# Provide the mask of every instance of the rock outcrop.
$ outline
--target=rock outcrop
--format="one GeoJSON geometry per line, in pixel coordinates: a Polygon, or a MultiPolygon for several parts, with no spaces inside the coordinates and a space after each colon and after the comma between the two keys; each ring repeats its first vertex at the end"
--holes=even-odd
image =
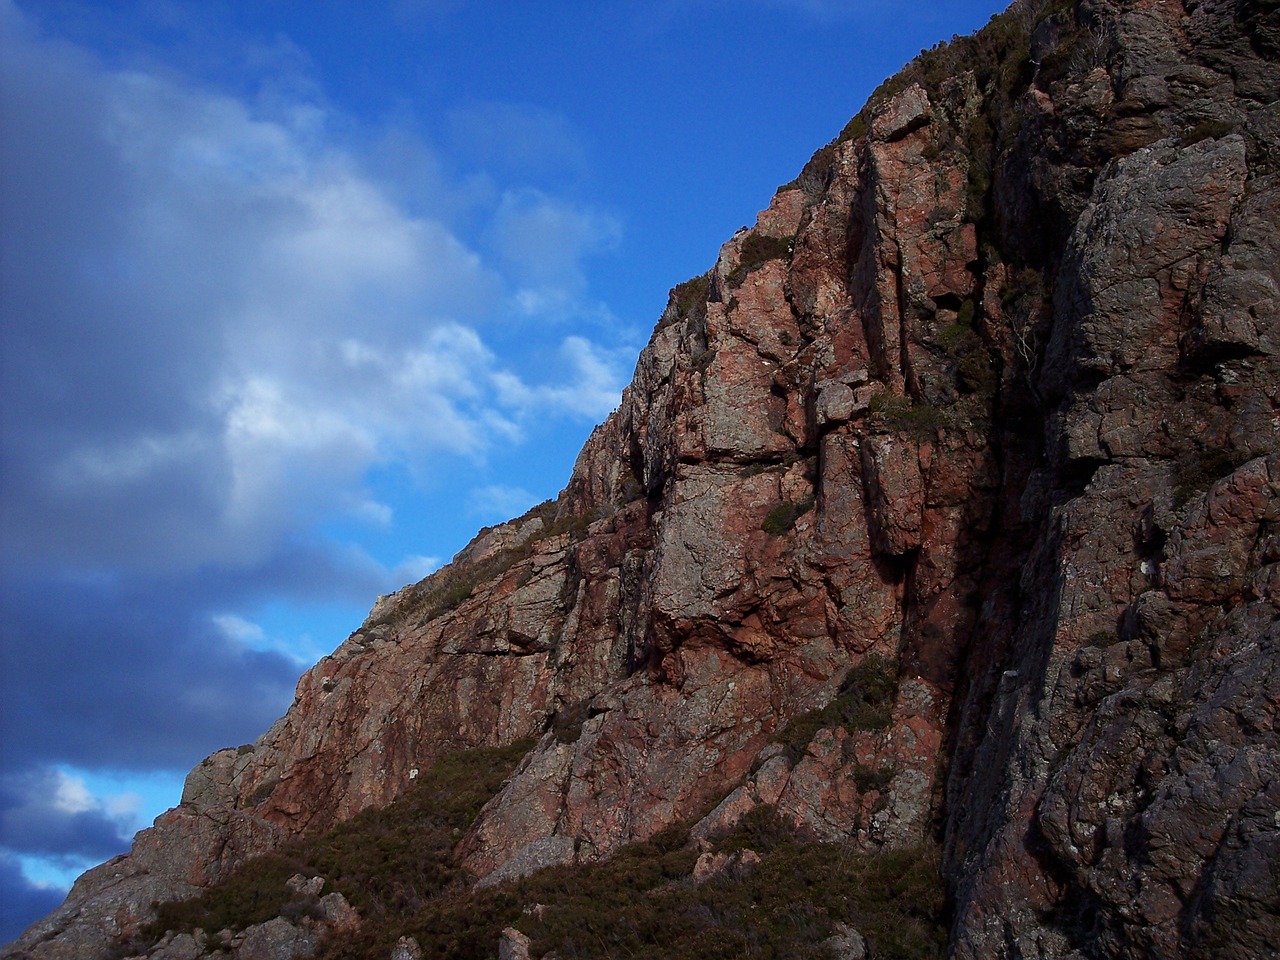
{"type": "Polygon", "coordinates": [[[181,803],[140,836],[132,853],[85,874],[62,907],[2,954],[40,958],[101,956],[149,917],[152,901],[191,895],[251,856],[389,802],[445,752],[536,737],[536,745],[458,845],[462,865],[488,885],[550,865],[593,862],[682,820],[710,838],[766,805],[811,837],[871,851],[940,838],[954,910],[951,949],[956,958],[1256,957],[1280,950],[1280,64],[1280,9],[1265,0],[1021,2],[977,36],[929,51],[887,84],[702,276],[676,287],[617,410],[589,439],[559,500],[479,535],[446,569],[379,602],[360,629],[301,679],[293,707],[254,745],[215,753],[190,774],[181,803]]]}

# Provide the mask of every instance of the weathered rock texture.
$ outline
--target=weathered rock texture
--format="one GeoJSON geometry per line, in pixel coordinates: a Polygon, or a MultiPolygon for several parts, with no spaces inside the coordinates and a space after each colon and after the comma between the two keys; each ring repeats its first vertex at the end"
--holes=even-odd
{"type": "Polygon", "coordinates": [[[1274,0],[1085,0],[1077,5],[1019,4],[976,38],[931,51],[892,81],[721,254],[710,273],[676,288],[617,411],[590,438],[559,501],[480,535],[444,571],[379,602],[365,624],[300,680],[294,707],[253,746],[216,753],[190,774],[182,804],[141,835],[132,854],[86,873],[64,905],[4,956],[94,957],[147,916],[150,901],[187,895],[254,853],[390,800],[445,751],[541,738],[458,848],[468,870],[488,884],[550,864],[592,861],[680,820],[696,820],[695,837],[727,829],[756,805],[771,805],[813,837],[872,849],[940,836],[955,907],[952,950],[957,958],[1260,957],[1280,948],[1280,194],[1280,17],[1274,0]],[[897,668],[888,722],[826,726],[799,752],[775,742],[791,721],[836,699],[850,670],[881,656],[897,668]]]}

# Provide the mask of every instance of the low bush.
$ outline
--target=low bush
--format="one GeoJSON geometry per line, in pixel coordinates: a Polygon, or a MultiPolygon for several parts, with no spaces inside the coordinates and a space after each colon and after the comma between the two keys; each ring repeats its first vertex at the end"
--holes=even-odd
{"type": "Polygon", "coordinates": [[[811,498],[800,502],[783,501],[774,506],[768,513],[761,524],[761,529],[772,536],[781,536],[794,528],[798,519],[811,509],[814,503],[811,498]]]}
{"type": "Polygon", "coordinates": [[[869,407],[871,413],[881,415],[888,425],[900,432],[920,440],[930,440],[935,438],[938,432],[950,426],[947,415],[935,405],[923,402],[912,402],[909,398],[883,393],[872,398],[869,407]]]}
{"type": "Polygon", "coordinates": [[[735,289],[743,283],[747,275],[774,259],[789,259],[792,253],[795,236],[775,237],[753,232],[744,239],[740,252],[739,263],[726,279],[726,285],[731,289],[735,289]]]}
{"type": "Polygon", "coordinates": [[[710,274],[705,274],[683,282],[672,289],[671,298],[676,307],[676,315],[680,320],[692,316],[701,309],[705,309],[705,305],[709,290],[710,274]]]}
{"type": "Polygon", "coordinates": [[[850,731],[884,729],[890,723],[893,699],[897,689],[897,661],[873,653],[867,656],[847,674],[836,697],[824,707],[795,717],[775,738],[785,745],[794,759],[798,759],[820,729],[840,726],[850,731]]]}
{"type": "MultiPolygon", "coordinates": [[[[561,957],[714,958],[815,958],[827,956],[823,943],[841,922],[859,929],[877,959],[941,958],[946,944],[946,914],[936,846],[859,854],[845,845],[806,842],[770,807],[759,807],[715,847],[717,853],[752,849],[761,859],[755,867],[696,884],[690,876],[700,851],[690,840],[688,823],[678,824],[599,863],[549,868],[502,886],[471,889],[452,863],[452,845],[530,745],[527,741],[505,749],[465,751],[443,758],[397,801],[380,811],[368,811],[322,837],[252,863],[196,901],[166,906],[150,932],[153,943],[165,929],[236,929],[280,915],[301,920],[316,913],[312,897],[289,898],[286,882],[292,874],[323,875],[361,911],[364,921],[357,930],[330,938],[322,947],[322,960],[385,960],[401,935],[415,938],[425,956],[450,960],[491,960],[503,929],[514,925],[532,939],[534,956],[556,952],[561,957]]],[[[856,716],[891,700],[894,681],[887,659],[871,657],[850,672],[840,697],[856,716]]]]}
{"type": "Polygon", "coordinates": [[[300,917],[308,914],[309,902],[288,892],[287,880],[295,874],[326,877],[326,890],[340,891],[365,919],[400,915],[417,909],[446,890],[465,886],[465,875],[451,860],[458,838],[534,743],[524,739],[507,747],[470,750],[444,755],[386,808],[365,810],[320,836],[302,839],[273,854],[255,858],[198,897],[159,906],[157,919],[143,932],[142,940],[155,943],[167,930],[187,932],[200,928],[212,933],[225,928],[238,930],[280,915],[300,917]]]}
{"type": "Polygon", "coordinates": [[[1183,146],[1189,146],[1208,139],[1219,139],[1237,130],[1237,126],[1233,121],[1222,119],[1214,119],[1201,122],[1184,134],[1181,140],[1183,146]]]}
{"type": "Polygon", "coordinates": [[[988,349],[973,325],[973,307],[971,301],[966,301],[962,308],[962,314],[957,321],[944,327],[938,332],[937,341],[954,363],[960,388],[986,399],[994,397],[998,384],[998,377],[988,349]],[[964,316],[967,307],[967,322],[964,316]]]}
{"type": "Polygon", "coordinates": [[[929,846],[885,854],[859,854],[840,844],[805,843],[770,808],[761,807],[716,848],[720,851],[753,849],[762,861],[744,876],[724,876],[697,885],[689,877],[695,853],[690,847],[672,847],[672,842],[635,845],[606,863],[575,870],[561,868],[528,879],[519,890],[524,903],[541,903],[544,909],[516,923],[532,939],[534,956],[552,951],[563,957],[712,958],[814,958],[830,956],[823,944],[839,921],[854,926],[864,935],[875,958],[941,958],[945,948],[944,904],[936,850],[929,846]]]}
{"type": "Polygon", "coordinates": [[[553,953],[563,958],[635,957],[644,960],[739,960],[743,958],[828,958],[824,943],[841,921],[861,931],[875,957],[887,960],[933,960],[945,955],[946,919],[937,848],[930,844],[882,853],[857,853],[840,844],[805,843],[771,808],[761,807],[715,849],[719,852],[752,848],[762,859],[746,876],[724,876],[697,885],[690,876],[698,851],[689,841],[687,825],[673,827],[650,839],[630,846],[603,863],[549,868],[506,886],[440,897],[395,929],[366,930],[342,944],[332,944],[325,960],[384,960],[399,935],[413,936],[426,956],[463,960],[492,960],[503,928],[513,925],[531,938],[534,957],[553,953]]]}

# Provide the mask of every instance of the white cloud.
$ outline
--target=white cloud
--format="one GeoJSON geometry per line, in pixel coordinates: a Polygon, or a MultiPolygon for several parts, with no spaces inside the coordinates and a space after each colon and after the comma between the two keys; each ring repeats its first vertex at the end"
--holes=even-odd
{"type": "Polygon", "coordinates": [[[131,791],[107,796],[101,799],[102,808],[107,815],[113,819],[131,822],[137,822],[145,799],[138,793],[131,791]]]}
{"type": "Polygon", "coordinates": [[[140,799],[130,792],[100,796],[94,793],[82,778],[56,768],[0,774],[0,850],[84,868],[94,857],[121,851],[136,828],[140,799]]]}
{"type": "Polygon", "coordinates": [[[372,499],[362,498],[353,498],[354,501],[349,511],[351,515],[372,526],[382,528],[390,527],[394,518],[394,509],[390,506],[372,499]]]}
{"type": "MultiPolygon", "coordinates": [[[[617,241],[616,221],[551,194],[509,189],[489,179],[501,166],[453,184],[430,147],[403,130],[380,137],[423,174],[410,191],[392,193],[332,131],[341,127],[303,75],[289,78],[252,103],[163,74],[112,71],[73,45],[39,39],[10,2],[0,0],[0,291],[0,407],[5,410],[0,506],[0,592],[6,632],[0,726],[12,733],[0,772],[0,867],[58,872],[121,852],[144,807],[155,812],[157,800],[52,767],[67,762],[80,771],[183,769],[212,749],[256,736],[290,701],[299,665],[333,648],[326,606],[353,605],[440,568],[436,545],[394,546],[393,520],[414,527],[404,483],[481,473],[486,456],[561,418],[598,419],[618,400],[623,356],[549,323],[515,323],[517,304],[542,319],[583,318],[599,331],[600,306],[590,303],[581,261],[617,241]],[[374,548],[347,541],[372,527],[374,548]]],[[[543,157],[577,163],[563,127],[546,117],[543,157]]],[[[489,507],[524,508],[523,490],[489,489],[489,507]]]]}
{"type": "Polygon", "coordinates": [[[83,781],[59,771],[56,775],[55,787],[51,801],[54,808],[63,813],[80,813],[101,808],[100,804],[92,797],[83,781]]]}
{"type": "Polygon", "coordinates": [[[54,809],[62,813],[75,814],[90,812],[102,814],[113,820],[121,822],[123,830],[136,821],[142,802],[140,795],[131,791],[101,795],[94,794],[84,778],[54,769],[54,788],[51,804],[54,809]]]}
{"type": "MultiPolygon", "coordinates": [[[[527,416],[600,417],[614,405],[622,382],[612,356],[578,336],[563,340],[554,385],[532,385],[521,372],[527,350],[505,360],[479,334],[505,304],[543,318],[584,314],[583,258],[616,244],[620,228],[613,219],[540,191],[510,189],[494,198],[485,254],[441,220],[413,212],[389,194],[329,132],[328,111],[317,102],[273,100],[269,113],[222,93],[188,86],[172,75],[111,72],[70,47],[45,44],[17,30],[6,43],[4,170],[4,374],[0,381],[16,429],[5,439],[11,489],[4,519],[10,556],[174,572],[214,564],[252,565],[328,518],[357,516],[376,525],[390,523],[392,511],[362,488],[367,471],[393,462],[424,476],[446,455],[481,460],[494,443],[519,441],[527,416]]],[[[476,116],[503,116],[507,127],[545,135],[547,154],[571,155],[572,135],[555,116],[489,105],[476,116]]]]}
{"type": "Polygon", "coordinates": [[[266,634],[262,627],[237,615],[231,614],[220,614],[210,617],[214,624],[228,639],[236,643],[261,648],[267,643],[266,634]]]}
{"type": "Polygon", "coordinates": [[[494,374],[493,379],[499,395],[504,403],[516,409],[543,413],[568,412],[597,419],[607,416],[617,405],[620,399],[624,358],[631,358],[631,351],[605,351],[580,336],[570,336],[563,340],[559,349],[561,364],[569,372],[557,383],[531,386],[512,374],[500,371],[494,374]]]}

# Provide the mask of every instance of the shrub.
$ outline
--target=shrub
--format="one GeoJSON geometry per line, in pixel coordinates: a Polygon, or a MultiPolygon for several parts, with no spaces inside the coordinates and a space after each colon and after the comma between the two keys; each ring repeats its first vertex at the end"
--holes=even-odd
{"type": "MultiPolygon", "coordinates": [[[[416,938],[425,956],[472,960],[490,960],[502,929],[514,925],[532,939],[534,956],[554,952],[564,958],[618,956],[670,960],[689,958],[826,957],[823,944],[839,921],[858,928],[876,958],[941,958],[946,944],[946,916],[937,847],[931,844],[879,853],[859,853],[844,845],[805,842],[773,808],[761,805],[713,848],[718,854],[751,849],[761,858],[755,869],[695,884],[690,876],[699,851],[690,841],[688,823],[674,825],[648,839],[625,847],[605,862],[549,868],[504,885],[478,890],[452,884],[416,906],[406,905],[367,920],[358,930],[325,943],[323,960],[385,960],[400,935],[416,938]]],[[[845,685],[870,701],[891,696],[892,673],[885,658],[870,657],[850,672],[845,685]]],[[[442,771],[442,783],[471,782],[471,766],[489,769],[479,752],[457,755],[452,771],[442,771]]],[[[867,776],[884,775],[879,767],[867,776]]]]}
{"type": "Polygon", "coordinates": [[[526,739],[504,747],[461,751],[443,756],[386,808],[364,811],[320,836],[298,840],[276,853],[255,858],[194,899],[159,905],[157,919],[143,931],[142,940],[154,943],[167,931],[239,929],[279,916],[297,918],[313,914],[314,904],[289,892],[286,881],[295,874],[325,877],[365,918],[395,916],[416,909],[448,889],[465,885],[465,874],[451,861],[455,842],[534,743],[526,739]]]}
{"type": "Polygon", "coordinates": [[[852,775],[853,780],[859,791],[863,793],[884,790],[890,783],[897,772],[897,766],[891,763],[882,763],[875,766],[856,764],[852,775]]]}
{"type": "Polygon", "coordinates": [[[709,274],[704,274],[683,282],[671,290],[671,298],[676,306],[677,316],[682,319],[687,318],[695,314],[699,307],[704,307],[708,296],[710,280],[709,274]]]}
{"type": "Polygon", "coordinates": [[[741,286],[747,275],[771,260],[790,258],[793,248],[795,236],[773,237],[752,231],[743,241],[740,252],[739,263],[726,279],[726,284],[731,290],[741,286]]]}
{"type": "Polygon", "coordinates": [[[812,508],[814,502],[811,498],[798,503],[783,501],[774,506],[765,517],[761,524],[761,529],[772,536],[780,536],[793,529],[798,519],[812,508]]]}
{"type": "Polygon", "coordinates": [[[973,326],[974,310],[971,300],[962,305],[958,321],[942,328],[937,335],[937,341],[954,363],[960,386],[965,389],[987,399],[993,397],[997,387],[997,377],[994,366],[985,344],[973,326]]]}
{"type": "Polygon", "coordinates": [[[711,364],[714,360],[717,352],[715,348],[709,348],[700,351],[694,354],[690,358],[690,364],[692,369],[700,374],[704,375],[711,364]]]}
{"type": "Polygon", "coordinates": [[[884,729],[890,722],[893,699],[897,688],[897,661],[871,653],[850,670],[843,681],[836,697],[824,707],[795,717],[775,738],[787,747],[794,760],[800,757],[819,730],[839,726],[851,731],[884,729]]]}
{"type": "Polygon", "coordinates": [[[533,954],[588,957],[619,956],[672,960],[685,958],[826,957],[822,944],[839,921],[852,924],[864,934],[876,958],[942,957],[946,940],[944,907],[937,851],[930,846],[886,854],[859,854],[840,844],[805,843],[770,807],[754,810],[737,830],[717,846],[718,853],[750,848],[762,857],[758,866],[744,877],[726,876],[695,885],[687,877],[697,852],[687,846],[673,846],[680,833],[663,843],[637,844],[605,863],[583,868],[556,868],[520,884],[521,900],[545,905],[538,914],[519,918],[517,924],[533,941],[533,954]]]}
{"type": "Polygon", "coordinates": [[[1236,124],[1231,121],[1222,119],[1211,119],[1200,123],[1184,134],[1181,140],[1183,146],[1189,146],[1208,139],[1219,139],[1237,130],[1236,124]]]}
{"type": "Polygon", "coordinates": [[[866,114],[865,110],[852,117],[842,130],[837,139],[837,142],[843,142],[860,138],[865,136],[868,129],[866,114]]]}
{"type": "Polygon", "coordinates": [[[888,425],[901,432],[921,440],[933,439],[940,430],[946,429],[950,425],[945,413],[934,405],[922,402],[914,403],[908,398],[882,393],[873,397],[869,405],[869,410],[873,413],[880,414],[888,425]]]}
{"type": "Polygon", "coordinates": [[[236,930],[262,923],[281,914],[292,898],[287,886],[288,879],[297,873],[306,873],[305,860],[288,853],[259,856],[198,897],[183,901],[160,904],[157,919],[142,930],[141,939],[147,943],[155,943],[168,930],[190,932],[198,928],[211,932],[229,928],[236,930]]]}
{"type": "Polygon", "coordinates": [[[557,742],[564,744],[571,744],[576,742],[581,736],[583,726],[590,717],[589,700],[585,700],[559,710],[556,714],[552,726],[553,733],[557,742]]]}

